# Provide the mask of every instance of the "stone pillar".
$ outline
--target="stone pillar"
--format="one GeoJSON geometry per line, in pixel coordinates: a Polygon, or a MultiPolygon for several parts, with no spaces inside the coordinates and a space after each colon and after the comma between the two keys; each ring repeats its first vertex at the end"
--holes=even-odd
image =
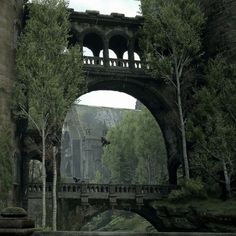
{"type": "Polygon", "coordinates": [[[104,66],[107,67],[109,66],[109,41],[106,39],[104,42],[103,56],[104,60],[104,66]]]}
{"type": "Polygon", "coordinates": [[[27,236],[32,235],[35,230],[35,225],[33,220],[28,218],[27,215],[26,211],[22,208],[14,207],[8,207],[10,208],[6,208],[1,212],[0,223],[0,235],[4,236],[6,235],[10,236],[17,235],[27,236]]]}
{"type": "Polygon", "coordinates": [[[129,64],[129,68],[132,69],[135,67],[134,64],[134,41],[132,40],[130,40],[128,47],[128,56],[129,64]]]}

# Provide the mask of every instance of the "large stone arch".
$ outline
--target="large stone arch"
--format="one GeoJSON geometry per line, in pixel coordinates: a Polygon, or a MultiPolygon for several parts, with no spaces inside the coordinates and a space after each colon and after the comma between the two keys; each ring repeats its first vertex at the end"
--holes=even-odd
{"type": "MultiPolygon", "coordinates": [[[[163,135],[166,147],[167,153],[167,165],[169,176],[169,184],[177,184],[177,169],[181,162],[181,146],[179,142],[180,138],[179,139],[180,135],[177,124],[178,116],[175,109],[174,110],[168,96],[169,91],[167,87],[164,89],[159,89],[164,86],[162,81],[151,78],[146,77],[138,80],[134,78],[132,79],[125,76],[121,76],[117,79],[114,74],[114,77],[108,77],[102,76],[98,78],[93,76],[87,79],[87,83],[88,89],[85,93],[98,90],[110,90],[122,92],[126,93],[136,98],[144,104],[150,111],[156,120],[160,127],[163,135]],[[147,87],[147,83],[149,84],[147,87]]],[[[84,94],[79,93],[78,97],[84,94]]]]}
{"type": "Polygon", "coordinates": [[[112,206],[108,204],[102,204],[98,202],[91,204],[86,206],[80,205],[78,201],[70,199],[71,200],[61,200],[59,203],[59,210],[60,208],[59,217],[59,230],[72,230],[78,231],[85,225],[94,217],[106,211],[111,210],[121,210],[135,213],[137,214],[146,220],[151,224],[159,231],[161,232],[166,230],[165,226],[162,221],[160,217],[158,216],[157,212],[153,207],[149,205],[137,206],[130,204],[112,206]]]}

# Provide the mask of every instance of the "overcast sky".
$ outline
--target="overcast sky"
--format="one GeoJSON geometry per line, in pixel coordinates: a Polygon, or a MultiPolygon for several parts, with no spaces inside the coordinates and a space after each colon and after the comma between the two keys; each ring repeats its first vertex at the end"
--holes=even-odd
{"type": "Polygon", "coordinates": [[[77,11],[94,10],[100,11],[101,14],[109,14],[112,12],[123,13],[127,16],[132,17],[136,15],[138,15],[139,9],[139,1],[135,0],[70,0],[69,3],[69,7],[72,8],[77,11]]]}
{"type": "MultiPolygon", "coordinates": [[[[72,8],[76,11],[96,10],[103,14],[109,14],[113,12],[122,13],[129,17],[133,17],[139,14],[139,1],[135,0],[70,0],[69,7],[72,8]]],[[[88,105],[103,106],[112,107],[129,108],[134,109],[135,105],[136,99],[126,94],[118,92],[104,91],[96,91],[84,95],[80,97],[80,104],[88,105]]]]}

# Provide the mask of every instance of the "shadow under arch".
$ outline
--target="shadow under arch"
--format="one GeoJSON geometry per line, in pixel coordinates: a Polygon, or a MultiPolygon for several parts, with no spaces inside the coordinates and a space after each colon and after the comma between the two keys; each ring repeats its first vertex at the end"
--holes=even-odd
{"type": "Polygon", "coordinates": [[[149,205],[137,206],[131,205],[133,204],[127,205],[128,204],[123,205],[119,205],[101,204],[91,204],[87,206],[83,206],[79,205],[74,201],[69,203],[68,201],[64,200],[61,207],[62,213],[60,216],[63,219],[59,219],[65,224],[61,225],[63,230],[68,230],[79,231],[82,227],[88,223],[95,217],[107,211],[112,210],[119,210],[131,212],[137,214],[146,220],[158,231],[162,232],[166,230],[166,229],[160,217],[157,212],[153,207],[149,205]],[[68,214],[67,215],[63,214],[65,207],[68,214]]]}
{"type": "Polygon", "coordinates": [[[81,41],[81,46],[86,47],[93,51],[94,56],[98,57],[100,52],[100,51],[104,49],[104,45],[105,39],[103,32],[98,29],[95,27],[90,27],[85,29],[80,33],[79,38],[80,43],[81,41]]]}

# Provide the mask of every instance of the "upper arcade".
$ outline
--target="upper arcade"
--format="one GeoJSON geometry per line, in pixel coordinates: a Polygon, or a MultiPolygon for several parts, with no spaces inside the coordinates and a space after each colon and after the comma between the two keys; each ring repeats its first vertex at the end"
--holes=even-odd
{"type": "Polygon", "coordinates": [[[138,41],[138,34],[143,22],[143,16],[127,17],[123,14],[117,13],[112,13],[108,15],[101,14],[97,11],[88,10],[85,12],[76,12],[70,8],[71,13],[70,20],[72,25],[71,30],[72,36],[70,42],[72,44],[78,43],[83,49],[83,53],[86,51],[90,51],[90,55],[84,54],[84,64],[88,66],[93,66],[114,67],[118,68],[141,69],[141,64],[140,59],[141,52],[138,41]]]}

